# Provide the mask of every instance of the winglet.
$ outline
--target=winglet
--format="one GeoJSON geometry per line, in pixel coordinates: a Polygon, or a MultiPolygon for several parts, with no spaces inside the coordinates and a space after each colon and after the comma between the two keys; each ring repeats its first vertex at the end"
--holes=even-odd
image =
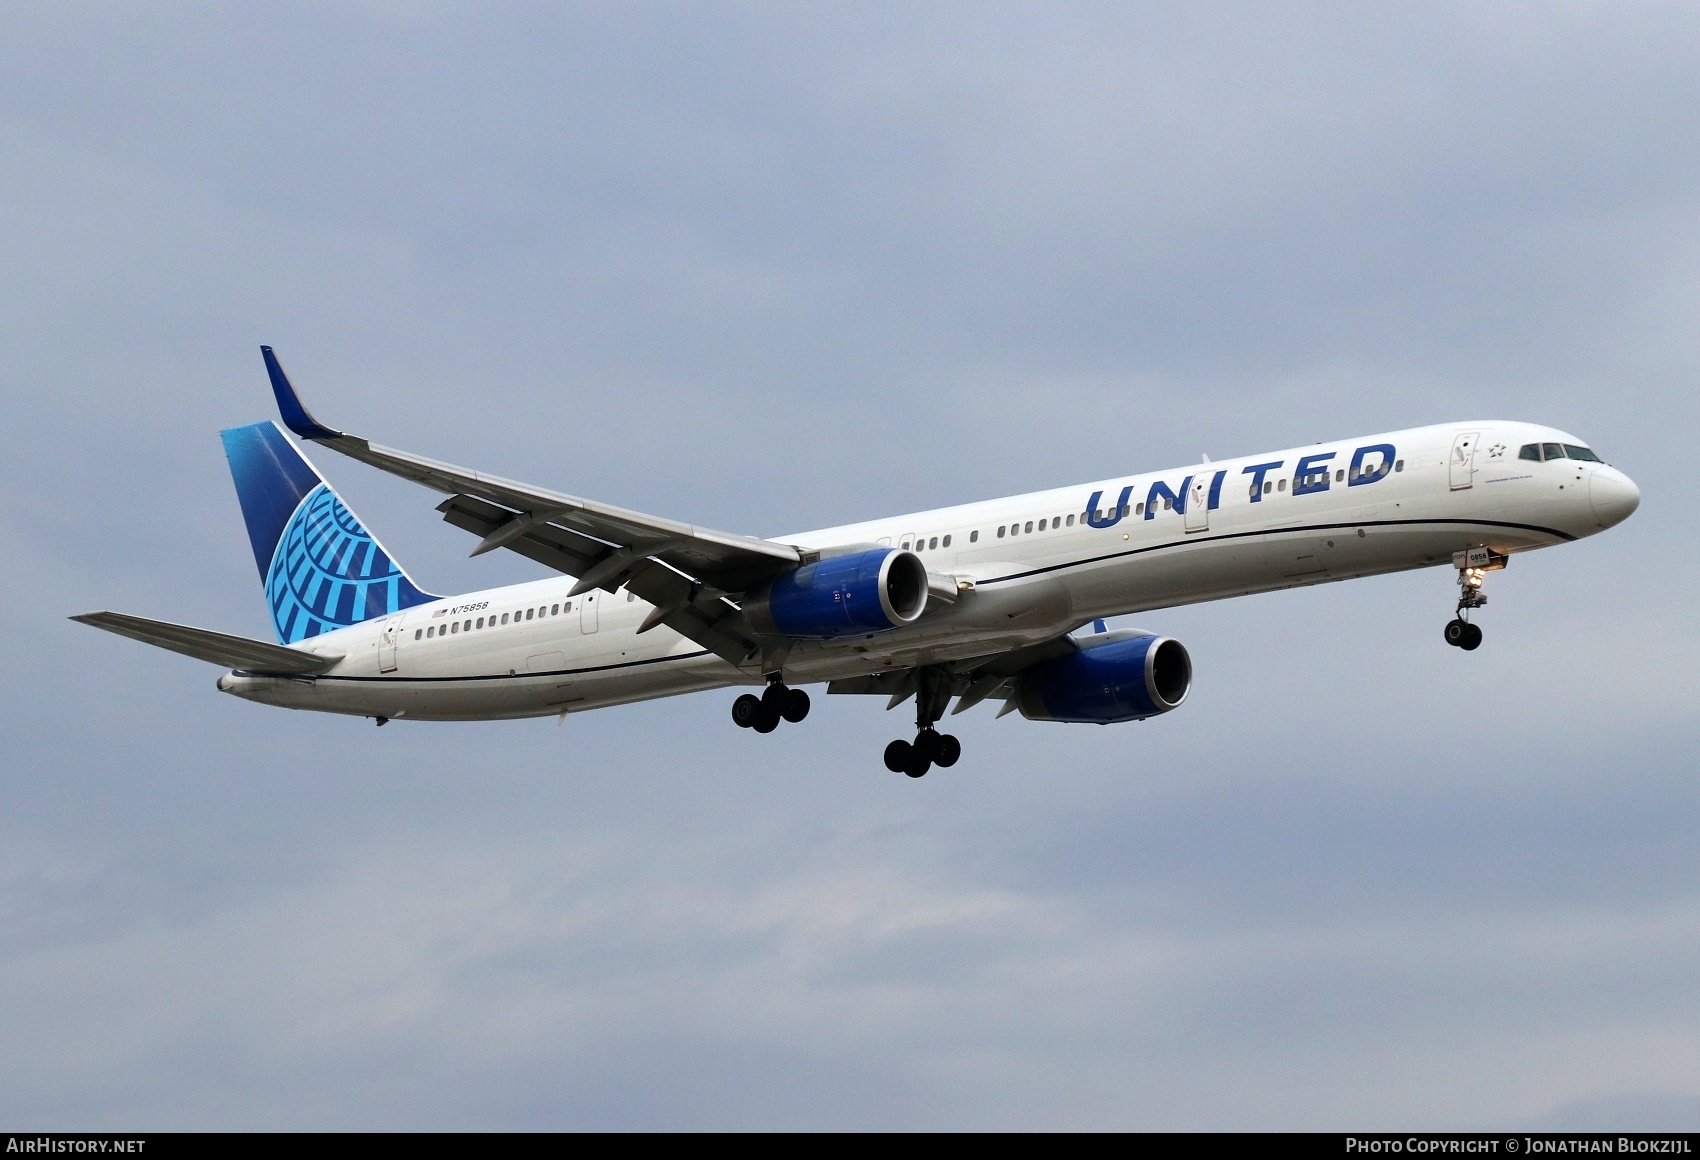
{"type": "Polygon", "coordinates": [[[282,419],[292,432],[303,438],[317,440],[341,438],[342,433],[320,424],[306,409],[282,368],[271,347],[262,345],[261,350],[282,419]]]}

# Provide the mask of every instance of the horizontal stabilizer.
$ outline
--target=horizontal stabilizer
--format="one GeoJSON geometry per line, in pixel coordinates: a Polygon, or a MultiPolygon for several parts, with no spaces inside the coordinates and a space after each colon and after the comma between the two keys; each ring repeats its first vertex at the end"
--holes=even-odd
{"type": "Polygon", "coordinates": [[[107,611],[100,611],[74,616],[69,619],[204,661],[249,672],[306,675],[325,672],[342,660],[342,656],[319,656],[299,650],[223,633],[107,611]]]}

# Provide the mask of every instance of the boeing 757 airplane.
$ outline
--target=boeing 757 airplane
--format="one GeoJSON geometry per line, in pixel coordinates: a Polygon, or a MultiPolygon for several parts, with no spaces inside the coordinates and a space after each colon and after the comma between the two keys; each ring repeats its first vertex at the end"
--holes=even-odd
{"type": "Polygon", "coordinates": [[[486,720],[558,715],[708,689],[754,686],[732,703],[734,723],[764,734],[809,714],[808,684],[825,683],[827,692],[915,700],[917,737],[886,746],[885,766],[914,778],[957,762],[961,744],[936,723],[990,699],[1030,720],[1106,724],[1144,719],[1180,708],[1193,681],[1190,657],[1179,640],[1138,630],[1106,630],[1102,618],[1248,594],[1431,566],[1456,568],[1460,597],[1443,637],[1464,652],[1480,647],[1484,578],[1515,554],[1586,537],[1625,520],[1639,504],[1638,487],[1572,434],[1529,423],[1484,420],[1437,425],[1159,471],[768,539],[715,531],[391,450],[321,424],[304,406],[270,347],[261,348],[283,422],[296,436],[448,495],[437,507],[447,522],[479,538],[471,554],[512,550],[564,576],[444,598],[422,590],[380,545],[283,432],[269,421],[221,432],[278,643],[102,611],[75,620],[228,668],[217,688],[265,704],[393,720],[486,720]]]}

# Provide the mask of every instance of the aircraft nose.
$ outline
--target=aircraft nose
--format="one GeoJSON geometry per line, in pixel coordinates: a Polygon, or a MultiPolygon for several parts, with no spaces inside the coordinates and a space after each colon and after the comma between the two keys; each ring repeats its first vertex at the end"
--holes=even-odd
{"type": "Polygon", "coordinates": [[[1592,508],[1601,527],[1609,527],[1622,522],[1637,509],[1640,498],[1639,488],[1622,472],[1607,465],[1596,469],[1590,480],[1589,492],[1592,508]]]}

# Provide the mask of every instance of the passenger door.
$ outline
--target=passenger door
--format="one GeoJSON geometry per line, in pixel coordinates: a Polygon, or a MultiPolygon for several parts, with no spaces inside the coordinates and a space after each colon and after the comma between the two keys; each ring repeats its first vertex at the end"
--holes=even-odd
{"type": "Polygon", "coordinates": [[[1208,531],[1208,491],[1210,478],[1208,473],[1201,473],[1193,477],[1188,490],[1184,515],[1184,528],[1187,533],[1208,531]]]}
{"type": "Polygon", "coordinates": [[[593,634],[598,631],[599,619],[600,591],[590,591],[580,597],[581,627],[581,634],[593,634]]]}
{"type": "Polygon", "coordinates": [[[1468,432],[1458,434],[1454,441],[1449,459],[1449,481],[1451,490],[1459,490],[1471,488],[1473,484],[1473,459],[1480,433],[1468,432]]]}
{"type": "Polygon", "coordinates": [[[379,673],[388,673],[395,672],[398,666],[397,657],[397,645],[402,618],[398,617],[390,620],[382,626],[378,647],[379,673]]]}

